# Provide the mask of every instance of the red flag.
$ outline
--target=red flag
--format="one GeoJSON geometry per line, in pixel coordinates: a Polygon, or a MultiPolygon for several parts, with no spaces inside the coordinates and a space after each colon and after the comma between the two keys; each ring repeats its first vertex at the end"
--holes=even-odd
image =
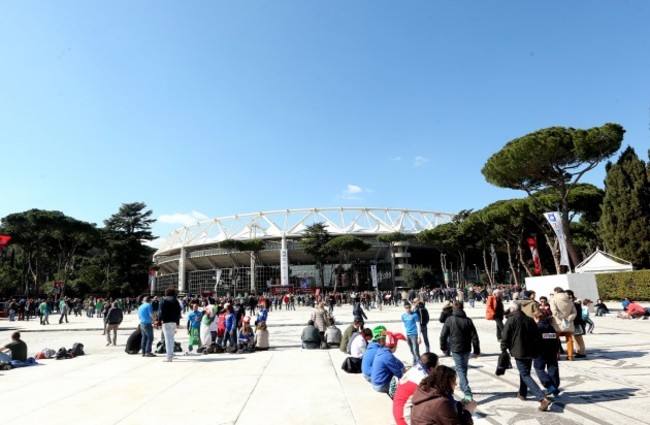
{"type": "Polygon", "coordinates": [[[0,249],[2,249],[6,247],[11,239],[11,236],[5,235],[0,235],[0,249]]]}
{"type": "Polygon", "coordinates": [[[534,237],[530,237],[526,239],[530,248],[533,259],[534,265],[534,274],[538,276],[541,275],[541,263],[538,252],[536,240],[534,237]]]}

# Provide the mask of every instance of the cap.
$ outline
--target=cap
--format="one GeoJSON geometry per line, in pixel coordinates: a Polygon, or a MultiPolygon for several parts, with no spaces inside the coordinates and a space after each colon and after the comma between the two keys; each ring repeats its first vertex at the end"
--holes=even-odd
{"type": "Polygon", "coordinates": [[[382,334],[386,331],[386,328],[384,326],[380,325],[372,329],[372,331],[373,341],[379,339],[383,338],[385,335],[382,334]]]}
{"type": "Polygon", "coordinates": [[[400,340],[406,341],[407,339],[403,334],[399,333],[392,333],[388,331],[384,331],[383,333],[386,337],[386,341],[385,346],[389,348],[395,348],[400,340]]]}

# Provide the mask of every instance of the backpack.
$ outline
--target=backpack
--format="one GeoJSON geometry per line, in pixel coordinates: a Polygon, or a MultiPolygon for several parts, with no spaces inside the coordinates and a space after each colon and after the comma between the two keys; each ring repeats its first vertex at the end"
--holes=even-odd
{"type": "MultiPolygon", "coordinates": [[[[159,354],[166,354],[166,349],[165,342],[160,340],[157,344],[156,349],[156,353],[159,354]]],[[[175,341],[174,344],[174,352],[181,352],[183,351],[180,343],[175,341]]]]}
{"type": "Polygon", "coordinates": [[[361,373],[361,366],[362,360],[358,358],[351,357],[347,357],[344,361],[341,367],[341,369],[345,371],[347,373],[351,373],[356,374],[361,373]]]}
{"type": "Polygon", "coordinates": [[[486,319],[489,320],[494,320],[495,318],[496,299],[495,299],[494,295],[490,295],[487,300],[486,313],[486,319]]]}
{"type": "Polygon", "coordinates": [[[72,356],[65,347],[61,347],[57,352],[55,356],[56,361],[57,360],[64,359],[68,359],[72,358],[72,356]]]}
{"type": "Polygon", "coordinates": [[[128,338],[126,344],[125,352],[129,354],[138,354],[141,348],[142,333],[139,326],[133,332],[128,338]]]}
{"type": "Polygon", "coordinates": [[[84,349],[84,345],[81,343],[77,343],[74,343],[72,347],[71,354],[74,357],[85,355],[84,349]]]}
{"type": "Polygon", "coordinates": [[[225,334],[225,329],[226,315],[227,314],[223,313],[218,316],[217,329],[217,336],[222,338],[225,334]]]}

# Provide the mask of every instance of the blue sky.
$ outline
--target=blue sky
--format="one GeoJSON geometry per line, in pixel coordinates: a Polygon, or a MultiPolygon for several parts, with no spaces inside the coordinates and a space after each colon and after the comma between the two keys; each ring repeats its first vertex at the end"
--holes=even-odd
{"type": "MultiPolygon", "coordinates": [[[[3,1],[0,18],[0,137],[4,170],[1,188],[0,217],[32,208],[59,210],[74,218],[100,224],[125,202],[144,201],[159,220],[153,230],[161,237],[190,220],[277,209],[344,206],[387,207],[456,212],[462,209],[479,209],[494,201],[525,195],[490,186],[479,172],[487,159],[510,140],[548,126],[592,127],[615,121],[627,129],[623,146],[631,145],[645,161],[650,143],[650,4],[645,1],[406,1],[144,1],[83,2],[71,1],[3,1]]],[[[584,180],[602,187],[604,164],[584,180]]]]}

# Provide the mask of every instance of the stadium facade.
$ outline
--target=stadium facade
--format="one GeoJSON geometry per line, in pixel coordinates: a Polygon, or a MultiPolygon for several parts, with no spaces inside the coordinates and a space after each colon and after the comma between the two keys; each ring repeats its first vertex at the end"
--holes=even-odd
{"type": "Polygon", "coordinates": [[[232,293],[265,292],[274,288],[301,289],[307,291],[322,287],[333,287],[336,279],[341,278],[337,285],[343,290],[355,290],[370,289],[374,272],[380,288],[385,288],[392,281],[391,274],[394,269],[396,286],[402,281],[401,272],[415,263],[434,267],[440,254],[431,247],[412,241],[396,242],[392,247],[376,239],[380,235],[398,232],[414,236],[422,231],[450,221],[454,214],[431,211],[385,208],[338,208],[292,209],[241,214],[207,220],[177,229],[169,235],[154,255],[154,261],[157,266],[156,276],[151,282],[151,292],[159,292],[171,286],[182,292],[228,292],[232,293]],[[324,266],[324,282],[320,282],[317,268],[312,258],[300,248],[300,240],[305,229],[315,223],[323,223],[331,236],[354,235],[364,240],[372,246],[368,251],[353,253],[343,267],[344,273],[337,273],[339,262],[335,259],[324,266]],[[257,239],[264,241],[264,248],[257,253],[243,252],[222,248],[218,245],[225,240],[244,241],[257,239]]]}

